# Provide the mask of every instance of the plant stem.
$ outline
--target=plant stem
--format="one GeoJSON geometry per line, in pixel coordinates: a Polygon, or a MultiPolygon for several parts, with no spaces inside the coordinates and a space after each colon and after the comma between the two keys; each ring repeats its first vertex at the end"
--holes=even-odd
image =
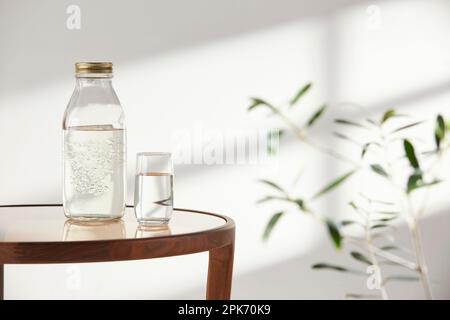
{"type": "Polygon", "coordinates": [[[389,158],[388,153],[389,155],[388,151],[386,138],[383,132],[381,127],[379,127],[379,135],[381,140],[383,153],[384,153],[385,160],[387,168],[388,175],[391,176],[392,174],[392,164],[389,158]]]}
{"type": "MultiPolygon", "coordinates": [[[[415,263],[399,256],[386,251],[381,249],[372,244],[371,242],[370,247],[374,253],[376,255],[392,262],[402,266],[413,271],[418,271],[418,265],[415,263]]],[[[363,247],[364,246],[357,241],[361,239],[355,239],[347,237],[346,238],[352,243],[361,247],[363,247]]]]}
{"type": "Polygon", "coordinates": [[[300,128],[294,123],[283,113],[277,108],[271,105],[268,105],[270,109],[284,121],[291,129],[300,140],[302,140],[305,138],[305,134],[301,128],[300,128]]]}
{"type": "MultiPolygon", "coordinates": [[[[425,190],[425,195],[421,206],[417,211],[416,215],[417,219],[420,219],[423,215],[425,212],[428,205],[429,197],[430,199],[431,188],[427,188],[426,192],[425,190]]],[[[428,171],[432,173],[435,167],[440,165],[442,158],[442,154],[441,152],[438,156],[438,157],[429,167],[428,171]]]]}
{"type": "Polygon", "coordinates": [[[430,285],[428,277],[428,270],[426,264],[425,258],[422,247],[419,228],[418,221],[413,213],[413,209],[411,200],[408,195],[408,203],[412,214],[409,215],[408,224],[411,236],[412,242],[416,257],[418,266],[418,271],[424,291],[426,300],[432,300],[432,295],[430,285]]]}
{"type": "Polygon", "coordinates": [[[319,151],[332,157],[343,162],[349,163],[353,165],[358,168],[360,167],[359,163],[358,163],[351,159],[333,150],[323,146],[317,144],[311,140],[306,137],[305,136],[302,140],[304,143],[314,148],[319,151]]]}
{"type": "Polygon", "coordinates": [[[420,277],[426,299],[430,300],[432,297],[431,290],[428,277],[428,270],[422,247],[421,242],[418,226],[419,222],[418,218],[421,213],[419,212],[416,217],[409,194],[405,193],[405,191],[395,184],[391,177],[389,180],[391,182],[395,189],[400,190],[405,195],[409,209],[407,209],[408,214],[407,215],[407,225],[409,230],[414,253],[416,259],[417,265],[416,271],[418,272],[420,277]]]}
{"type": "Polygon", "coordinates": [[[397,185],[395,183],[391,177],[389,180],[395,189],[399,190],[405,195],[409,209],[407,209],[408,214],[407,215],[407,225],[409,230],[414,253],[417,265],[416,271],[418,272],[420,277],[426,299],[430,300],[432,297],[431,290],[428,278],[428,270],[425,259],[422,247],[421,242],[418,226],[419,221],[415,214],[410,196],[401,188],[397,185]]]}
{"type": "MultiPolygon", "coordinates": [[[[408,226],[410,230],[411,237],[415,251],[417,262],[418,260],[418,270],[424,290],[426,299],[431,300],[432,298],[431,286],[430,285],[427,265],[422,246],[420,233],[419,226],[419,220],[425,212],[427,207],[430,194],[430,188],[427,188],[425,196],[422,205],[418,210],[415,215],[413,209],[412,202],[409,196],[407,196],[409,205],[412,213],[408,222],[408,226]]],[[[432,172],[434,168],[439,165],[442,159],[442,152],[439,154],[437,159],[433,162],[429,168],[432,172]]]]}
{"type": "Polygon", "coordinates": [[[418,266],[417,264],[413,262],[381,249],[374,246],[371,247],[375,254],[392,262],[414,271],[418,271],[418,266]]]}
{"type": "MultiPolygon", "coordinates": [[[[421,242],[420,236],[418,228],[418,217],[422,215],[425,208],[426,203],[428,195],[426,195],[426,199],[424,205],[418,213],[416,218],[415,216],[410,196],[406,193],[407,204],[409,208],[407,218],[407,223],[410,233],[415,256],[416,257],[417,265],[416,270],[419,274],[424,291],[425,296],[428,300],[432,299],[431,290],[428,277],[428,271],[422,247],[421,242]]],[[[388,179],[392,185],[395,189],[400,190],[403,195],[405,192],[402,188],[397,185],[390,175],[388,179]]],[[[390,161],[387,158],[388,166],[391,167],[390,161]]]]}
{"type": "Polygon", "coordinates": [[[307,138],[305,131],[299,127],[293,122],[282,112],[276,107],[270,105],[271,110],[283,120],[290,128],[299,140],[308,145],[323,153],[335,158],[336,159],[345,162],[350,163],[358,167],[359,167],[359,164],[343,155],[333,150],[323,146],[317,144],[311,140],[307,138]]]}

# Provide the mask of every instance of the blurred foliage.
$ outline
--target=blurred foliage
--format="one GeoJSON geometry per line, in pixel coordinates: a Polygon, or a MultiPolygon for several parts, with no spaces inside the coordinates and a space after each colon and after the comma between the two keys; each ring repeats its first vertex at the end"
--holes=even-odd
{"type": "MultiPolygon", "coordinates": [[[[335,150],[320,145],[312,141],[308,134],[310,129],[318,122],[328,109],[327,105],[323,104],[312,111],[302,126],[289,118],[286,113],[300,104],[302,100],[312,89],[312,83],[307,83],[299,89],[285,105],[276,106],[260,98],[252,98],[248,111],[263,108],[268,109],[271,115],[275,115],[285,122],[286,128],[272,130],[269,136],[268,153],[274,154],[278,151],[272,145],[274,139],[280,139],[290,132],[301,142],[314,148],[318,151],[333,157],[338,161],[343,161],[352,168],[342,174],[333,178],[311,196],[293,197],[290,192],[273,181],[259,180],[273,191],[261,199],[256,203],[282,202],[291,204],[297,210],[314,218],[324,225],[335,248],[340,249],[346,242],[359,249],[350,251],[350,257],[360,263],[360,267],[374,266],[379,274],[379,295],[347,294],[348,298],[387,298],[385,284],[394,281],[413,281],[422,280],[425,290],[429,290],[427,286],[424,262],[421,256],[420,248],[415,248],[416,261],[412,262],[402,257],[403,249],[396,245],[392,233],[395,228],[392,223],[399,219],[401,211],[399,207],[400,199],[396,203],[372,198],[360,193],[355,194],[354,200],[349,202],[349,207],[354,211],[354,219],[347,219],[339,222],[331,219],[329,215],[323,215],[312,209],[316,201],[342,186],[346,182],[363,171],[373,172],[374,178],[381,177],[391,186],[398,187],[395,182],[396,174],[392,163],[387,154],[387,150],[397,142],[402,141],[403,156],[398,161],[406,160],[410,173],[403,185],[399,187],[400,191],[407,200],[416,189],[431,187],[441,182],[434,174],[431,167],[424,168],[419,158],[412,138],[408,137],[408,130],[421,125],[426,121],[403,121],[411,119],[408,115],[402,114],[391,107],[378,117],[359,120],[341,118],[333,119],[338,131],[331,132],[334,136],[359,148],[359,159],[351,159],[348,155],[339,153],[335,150]],[[382,265],[393,265],[407,269],[419,275],[391,275],[383,278],[381,274],[382,265]],[[371,138],[367,141],[359,141],[340,132],[340,128],[350,127],[367,132],[371,138]],[[375,162],[365,160],[367,153],[371,153],[371,159],[379,159],[375,162]]],[[[424,157],[437,157],[435,162],[442,158],[443,153],[449,149],[450,120],[446,121],[442,115],[436,115],[433,134],[435,143],[432,150],[420,153],[424,157]]],[[[320,271],[325,269],[367,276],[366,270],[321,262],[311,267],[320,271]]],[[[286,209],[273,214],[267,224],[263,234],[263,240],[267,241],[282,217],[287,213],[286,209]]],[[[412,228],[417,228],[417,218],[414,212],[408,212],[412,215],[413,223],[407,224],[412,228]]],[[[412,229],[412,238],[416,236],[412,229]]]]}

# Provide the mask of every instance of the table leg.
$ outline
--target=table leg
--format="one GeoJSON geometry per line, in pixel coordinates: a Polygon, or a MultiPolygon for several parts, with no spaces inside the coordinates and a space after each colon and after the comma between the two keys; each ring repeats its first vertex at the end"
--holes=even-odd
{"type": "Polygon", "coordinates": [[[0,300],[3,300],[4,298],[4,264],[0,264],[0,300]]]}
{"type": "Polygon", "coordinates": [[[209,260],[207,284],[206,297],[207,300],[226,300],[230,299],[232,279],[234,252],[234,242],[224,247],[213,249],[209,251],[209,260]]]}

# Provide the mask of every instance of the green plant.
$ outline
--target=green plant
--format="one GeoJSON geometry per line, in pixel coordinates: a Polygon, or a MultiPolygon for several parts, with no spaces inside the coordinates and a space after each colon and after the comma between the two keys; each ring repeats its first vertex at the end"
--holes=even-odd
{"type": "MultiPolygon", "coordinates": [[[[338,131],[332,132],[335,137],[350,143],[360,150],[356,159],[319,144],[309,137],[310,130],[327,110],[325,103],[312,111],[308,119],[302,125],[298,125],[286,115],[312,89],[312,83],[307,83],[285,105],[276,106],[260,98],[252,98],[248,111],[264,108],[272,115],[279,117],[285,123],[286,128],[274,130],[279,138],[284,137],[288,130],[302,143],[347,164],[349,168],[341,176],[336,177],[310,196],[293,196],[291,191],[281,187],[278,183],[267,180],[259,180],[274,191],[257,202],[262,203],[277,201],[287,203],[324,224],[335,247],[339,249],[345,244],[354,248],[350,252],[350,256],[362,265],[371,266],[376,274],[378,295],[347,294],[353,298],[388,298],[386,283],[393,281],[421,281],[423,286],[426,298],[431,298],[431,293],[427,268],[422,250],[419,228],[419,219],[426,210],[430,187],[442,182],[433,171],[449,147],[449,126],[441,115],[437,115],[433,134],[435,143],[432,149],[418,153],[410,129],[422,125],[425,121],[414,121],[407,115],[399,113],[394,109],[386,110],[378,119],[370,118],[358,121],[340,118],[334,120],[336,127],[351,127],[365,132],[363,141],[352,138],[338,131]],[[382,179],[395,193],[394,201],[383,199],[375,199],[365,194],[359,193],[349,202],[354,218],[343,220],[338,222],[326,215],[319,214],[313,207],[316,201],[362,172],[370,172],[371,179],[382,179]],[[410,261],[402,256],[403,249],[396,245],[393,237],[394,221],[405,218],[410,231],[415,261],[410,261]],[[410,274],[391,275],[383,277],[383,265],[393,265],[407,269],[410,274]],[[427,196],[418,209],[413,207],[412,197],[418,189],[426,189],[427,196]],[[410,168],[406,177],[398,170],[399,166],[410,168]],[[392,159],[393,151],[399,151],[403,156],[392,159]]],[[[351,268],[325,263],[318,263],[312,266],[315,269],[325,269],[367,276],[366,270],[351,268]]],[[[267,223],[262,239],[267,240],[286,210],[278,210],[267,223]]],[[[268,151],[274,153],[273,147],[269,146],[268,151]]]]}

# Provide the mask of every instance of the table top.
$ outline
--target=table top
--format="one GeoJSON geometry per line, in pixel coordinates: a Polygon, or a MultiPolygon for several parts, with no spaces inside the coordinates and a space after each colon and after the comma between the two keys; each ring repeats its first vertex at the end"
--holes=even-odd
{"type": "Polygon", "coordinates": [[[138,224],[135,218],[133,207],[127,207],[124,217],[118,220],[106,221],[78,221],[67,219],[64,215],[62,205],[16,205],[14,206],[0,206],[0,263],[48,263],[109,261],[142,259],[191,253],[205,251],[228,244],[234,237],[234,223],[230,218],[216,214],[186,209],[174,209],[172,218],[167,226],[143,227],[138,224]]]}
{"type": "Polygon", "coordinates": [[[72,220],[65,217],[61,206],[20,206],[16,207],[0,207],[0,242],[45,242],[103,240],[144,238],[151,237],[177,235],[201,232],[221,227],[227,223],[226,219],[216,215],[206,214],[200,214],[194,211],[174,210],[172,218],[167,226],[140,227],[135,218],[133,208],[127,207],[123,218],[118,220],[102,221],[82,221],[72,220]]]}

